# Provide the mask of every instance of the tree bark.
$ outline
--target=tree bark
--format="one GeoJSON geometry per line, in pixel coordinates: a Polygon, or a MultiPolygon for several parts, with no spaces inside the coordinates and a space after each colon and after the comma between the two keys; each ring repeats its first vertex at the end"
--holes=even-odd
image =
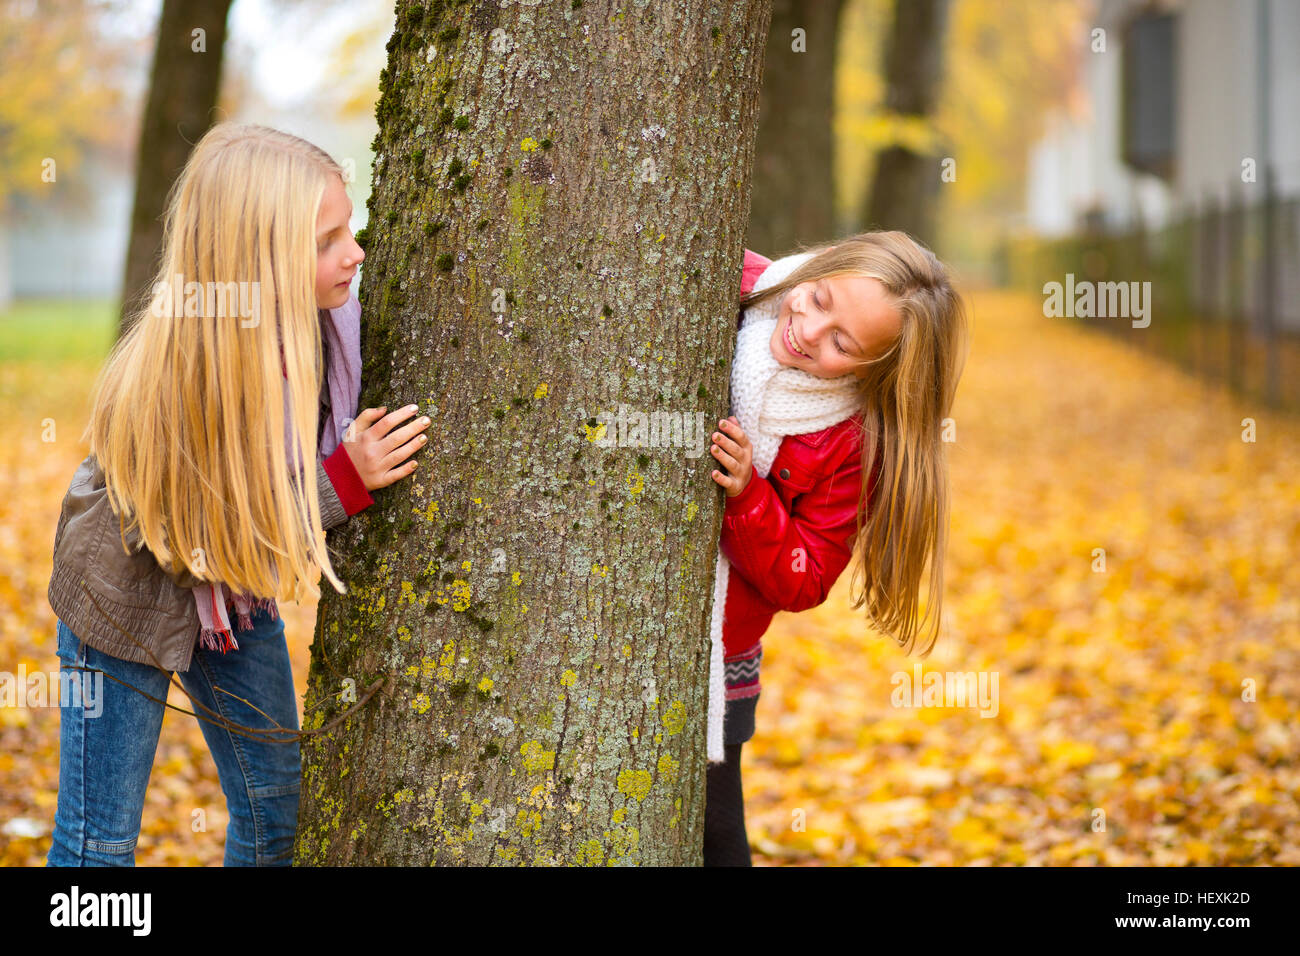
{"type": "Polygon", "coordinates": [[[166,199],[193,146],[212,125],[219,90],[227,20],[231,0],[164,0],[159,22],[148,99],[142,122],[136,161],[136,183],[123,281],[119,336],[126,333],[133,319],[133,310],[146,300],[160,259],[166,199]]]}
{"type": "Polygon", "coordinates": [[[754,192],[745,246],[774,258],[802,243],[818,243],[832,237],[834,228],[833,131],[834,81],[838,27],[844,0],[774,0],[760,105],[760,115],[754,165],[754,192]]]}
{"type": "Polygon", "coordinates": [[[433,419],[415,476],[375,493],[375,504],[330,533],[348,595],[323,592],[312,654],[305,729],[324,727],[380,680],[380,690],[336,727],[304,743],[298,864],[698,864],[701,860],[710,610],[723,495],[710,477],[709,434],[726,413],[758,99],[771,0],[633,6],[606,0],[581,4],[400,4],[381,85],[371,215],[364,238],[362,407],[414,403],[433,419]],[[626,433],[608,448],[617,426],[601,423],[624,404],[629,417],[670,412],[686,420],[691,448],[626,433]]]}
{"type": "MultiPolygon", "coordinates": [[[[941,86],[944,44],[950,0],[896,0],[894,18],[886,51],[886,109],[907,118],[926,119],[932,116],[941,86]]],[[[899,229],[932,247],[935,233],[935,209],[940,181],[939,157],[921,154],[906,146],[896,145],[883,149],[878,156],[873,182],[867,193],[868,207],[864,218],[869,228],[899,229]]]]}

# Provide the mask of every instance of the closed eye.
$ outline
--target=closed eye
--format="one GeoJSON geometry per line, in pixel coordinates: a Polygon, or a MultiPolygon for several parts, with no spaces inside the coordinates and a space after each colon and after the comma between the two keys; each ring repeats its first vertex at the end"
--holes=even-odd
{"type": "MultiPolygon", "coordinates": [[[[839,341],[837,337],[833,337],[834,345],[841,354],[848,355],[848,352],[840,346],[839,341]]],[[[815,293],[813,297],[815,304],[819,310],[823,310],[823,308],[815,293]]]]}

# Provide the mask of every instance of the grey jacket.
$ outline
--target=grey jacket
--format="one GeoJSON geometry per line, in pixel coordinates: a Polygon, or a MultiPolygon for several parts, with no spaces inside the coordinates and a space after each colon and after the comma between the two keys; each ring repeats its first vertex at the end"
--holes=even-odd
{"type": "MultiPolygon", "coordinates": [[[[200,582],[187,571],[174,576],[163,569],[148,549],[140,546],[138,529],[126,536],[124,548],[120,522],[108,499],[103,472],[92,455],[80,464],[64,498],[54,541],[53,570],[48,589],[48,600],[57,617],[81,640],[100,651],[121,659],[151,664],[149,655],[120,632],[113,622],[131,634],[167,668],[174,671],[188,671],[201,626],[190,587],[200,582]],[[80,585],[82,581],[112,621],[99,611],[80,585]]],[[[321,462],[317,462],[316,473],[323,528],[342,524],[348,516],[321,462]]]]}

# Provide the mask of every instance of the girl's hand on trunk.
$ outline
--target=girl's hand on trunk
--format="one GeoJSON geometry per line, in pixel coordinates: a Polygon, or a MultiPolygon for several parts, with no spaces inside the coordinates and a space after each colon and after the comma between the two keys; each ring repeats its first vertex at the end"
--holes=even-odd
{"type": "Polygon", "coordinates": [[[420,434],[430,424],[430,419],[425,416],[398,429],[399,423],[417,412],[419,407],[412,405],[387,414],[386,407],[365,409],[357,416],[344,435],[343,444],[351,461],[368,491],[388,486],[413,473],[417,463],[411,456],[425,444],[427,436],[420,434]]]}
{"type": "Polygon", "coordinates": [[[752,475],[752,446],[739,424],[738,419],[734,415],[719,423],[720,431],[713,434],[711,452],[721,465],[725,467],[726,473],[716,470],[712,472],[713,479],[723,487],[728,497],[733,497],[741,493],[747,485],[752,475]]]}

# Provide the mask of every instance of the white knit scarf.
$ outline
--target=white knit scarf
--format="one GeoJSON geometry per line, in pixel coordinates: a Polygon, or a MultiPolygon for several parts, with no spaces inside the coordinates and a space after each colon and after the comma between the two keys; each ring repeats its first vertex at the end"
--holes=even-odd
{"type": "MultiPolygon", "coordinates": [[[[856,378],[851,374],[826,380],[799,369],[781,365],[772,354],[769,343],[777,325],[782,297],[775,297],[745,310],[738,337],[731,378],[732,411],[753,447],[753,480],[766,479],[784,436],[820,431],[851,417],[856,410],[856,378]]],[[[723,618],[729,579],[730,563],[720,549],[717,558],[711,619],[711,646],[707,740],[707,760],[714,763],[724,761],[725,679],[723,641],[723,618]]],[[[752,292],[762,291],[786,279],[795,269],[813,257],[815,253],[800,253],[772,261],[755,283],[752,292]]]]}

